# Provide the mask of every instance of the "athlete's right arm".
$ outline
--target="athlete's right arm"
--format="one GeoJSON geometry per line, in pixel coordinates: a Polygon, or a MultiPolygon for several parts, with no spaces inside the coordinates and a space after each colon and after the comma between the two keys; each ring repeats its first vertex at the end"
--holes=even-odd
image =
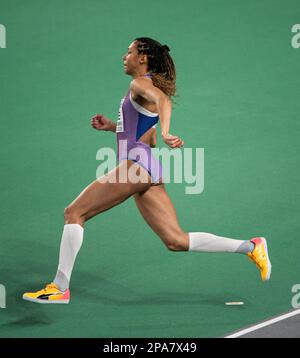
{"type": "Polygon", "coordinates": [[[94,116],[93,116],[91,120],[91,126],[97,130],[101,130],[106,131],[116,132],[116,124],[112,121],[104,116],[105,115],[98,114],[94,116]]]}

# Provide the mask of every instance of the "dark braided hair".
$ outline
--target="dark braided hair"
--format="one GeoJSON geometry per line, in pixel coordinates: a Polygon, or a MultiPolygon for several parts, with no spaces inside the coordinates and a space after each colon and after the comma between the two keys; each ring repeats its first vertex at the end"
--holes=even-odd
{"type": "Polygon", "coordinates": [[[150,38],[144,37],[134,39],[137,43],[137,48],[138,54],[143,54],[147,56],[148,62],[148,71],[151,72],[152,76],[153,85],[157,87],[163,91],[168,97],[175,96],[176,92],[176,72],[174,63],[169,53],[170,50],[168,46],[160,44],[159,42],[150,38]]]}

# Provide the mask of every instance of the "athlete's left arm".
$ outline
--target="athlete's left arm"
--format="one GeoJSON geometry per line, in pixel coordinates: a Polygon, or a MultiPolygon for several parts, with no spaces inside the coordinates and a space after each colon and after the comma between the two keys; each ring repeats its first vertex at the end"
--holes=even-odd
{"type": "Polygon", "coordinates": [[[144,98],[148,101],[156,104],[159,117],[160,118],[161,134],[164,141],[167,145],[173,148],[181,147],[184,143],[178,136],[174,136],[169,133],[171,119],[172,109],[172,103],[168,96],[159,89],[152,84],[152,81],[146,78],[141,78],[141,77],[133,80],[130,85],[130,90],[136,95],[138,95],[144,98]]]}

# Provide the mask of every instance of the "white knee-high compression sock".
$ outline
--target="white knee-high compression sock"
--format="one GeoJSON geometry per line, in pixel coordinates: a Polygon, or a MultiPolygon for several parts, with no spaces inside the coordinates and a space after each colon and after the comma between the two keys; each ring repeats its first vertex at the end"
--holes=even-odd
{"type": "Polygon", "coordinates": [[[84,229],[78,224],[66,224],[64,227],[61,241],[59,257],[59,263],[57,273],[55,278],[53,282],[56,284],[61,291],[65,291],[69,286],[70,279],[76,257],[79,251],[82,244],[83,239],[83,235],[84,229]]]}
{"type": "Polygon", "coordinates": [[[204,252],[233,252],[246,254],[254,249],[254,244],[249,240],[246,241],[242,240],[238,240],[217,236],[209,233],[199,232],[189,232],[189,251],[204,252]]]}

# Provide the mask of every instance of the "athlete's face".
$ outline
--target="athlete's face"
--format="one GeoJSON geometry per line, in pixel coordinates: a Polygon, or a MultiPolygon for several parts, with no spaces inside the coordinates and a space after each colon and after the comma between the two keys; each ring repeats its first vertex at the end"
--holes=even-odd
{"type": "Polygon", "coordinates": [[[127,52],[123,57],[124,70],[126,74],[131,75],[138,71],[139,67],[142,65],[146,63],[146,56],[144,55],[139,55],[137,50],[136,43],[137,42],[132,42],[128,48],[127,52]]]}

